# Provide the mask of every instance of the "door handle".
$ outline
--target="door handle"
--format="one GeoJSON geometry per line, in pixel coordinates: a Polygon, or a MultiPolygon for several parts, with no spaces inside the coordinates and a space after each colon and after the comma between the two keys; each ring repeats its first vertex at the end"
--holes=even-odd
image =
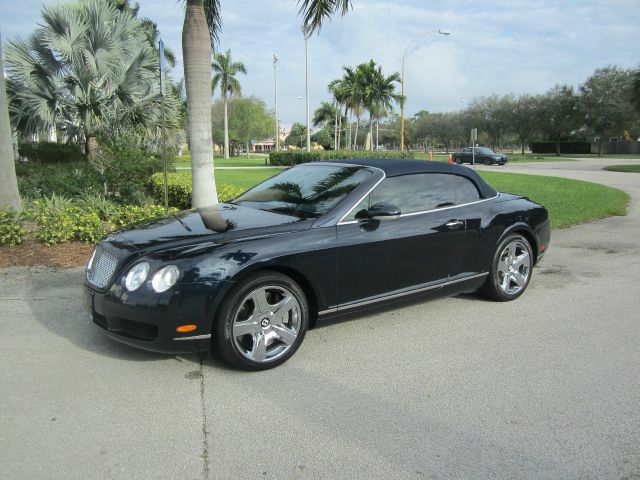
{"type": "Polygon", "coordinates": [[[460,220],[451,220],[445,224],[446,227],[450,229],[458,229],[464,226],[464,221],[460,220]]]}

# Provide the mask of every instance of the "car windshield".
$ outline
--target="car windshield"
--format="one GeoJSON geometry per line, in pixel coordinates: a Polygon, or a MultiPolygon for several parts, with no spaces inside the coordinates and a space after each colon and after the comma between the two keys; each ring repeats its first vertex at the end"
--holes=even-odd
{"type": "Polygon", "coordinates": [[[476,150],[477,152],[485,154],[495,154],[495,153],[492,149],[484,147],[478,147],[476,150]]]}
{"type": "Polygon", "coordinates": [[[357,166],[303,165],[285,171],[258,185],[236,199],[232,203],[267,211],[306,218],[316,218],[328,212],[348,195],[355,188],[374,174],[370,171],[357,166]]]}

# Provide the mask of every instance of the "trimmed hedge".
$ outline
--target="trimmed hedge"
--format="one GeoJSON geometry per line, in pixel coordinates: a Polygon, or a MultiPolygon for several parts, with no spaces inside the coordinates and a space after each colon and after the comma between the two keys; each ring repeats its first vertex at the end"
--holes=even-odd
{"type": "Polygon", "coordinates": [[[25,143],[20,145],[18,150],[20,155],[32,161],[49,162],[61,162],[87,160],[81,149],[75,145],[50,142],[39,142],[37,143],[25,143]]]}
{"type": "Polygon", "coordinates": [[[287,151],[269,152],[270,165],[291,166],[303,163],[319,161],[326,161],[342,159],[373,158],[414,158],[414,152],[409,150],[401,151],[390,151],[378,150],[374,151],[364,150],[316,150],[311,152],[303,151],[287,151]]]}
{"type": "MultiPolygon", "coordinates": [[[[187,175],[180,173],[168,173],[168,195],[169,205],[182,210],[191,208],[192,190],[192,186],[191,175],[187,175]]],[[[231,185],[217,185],[218,200],[221,202],[229,201],[238,196],[246,190],[242,188],[231,185]]],[[[153,195],[156,201],[164,203],[164,177],[163,173],[157,173],[151,176],[150,181],[153,195]]]]}
{"type": "MultiPolygon", "coordinates": [[[[591,146],[590,142],[580,141],[560,141],[560,154],[591,154],[591,146]]],[[[556,153],[557,141],[539,141],[537,142],[530,142],[530,148],[533,153],[556,153]]]]}

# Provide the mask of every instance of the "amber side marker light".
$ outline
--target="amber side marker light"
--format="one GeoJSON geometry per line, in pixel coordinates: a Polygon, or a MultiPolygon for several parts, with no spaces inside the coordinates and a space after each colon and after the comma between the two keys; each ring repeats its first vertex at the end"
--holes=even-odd
{"type": "Polygon", "coordinates": [[[184,333],[185,332],[190,332],[196,330],[197,326],[192,324],[187,324],[189,325],[182,325],[176,328],[176,331],[184,333]]]}

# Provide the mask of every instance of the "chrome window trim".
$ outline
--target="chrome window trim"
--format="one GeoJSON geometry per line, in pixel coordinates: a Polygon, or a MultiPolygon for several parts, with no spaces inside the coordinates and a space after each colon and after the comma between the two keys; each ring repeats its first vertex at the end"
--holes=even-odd
{"type": "MultiPolygon", "coordinates": [[[[398,218],[408,217],[418,215],[420,215],[433,212],[437,212],[461,207],[475,204],[483,202],[494,199],[497,195],[495,196],[468,203],[439,208],[417,212],[413,212],[405,214],[401,214],[398,218]]],[[[351,220],[353,221],[339,222],[338,225],[345,225],[352,224],[361,223],[366,220],[351,220]]],[[[363,200],[361,199],[358,203],[363,200]]]]}
{"type": "MultiPolygon", "coordinates": [[[[355,220],[343,221],[359,204],[364,198],[371,194],[372,191],[386,178],[386,174],[382,170],[375,167],[370,167],[382,171],[383,177],[364,195],[355,204],[337,223],[337,225],[345,225],[361,223],[366,220],[355,220]]],[[[490,198],[484,198],[476,201],[447,207],[438,208],[416,212],[414,212],[403,214],[395,218],[400,218],[440,211],[466,206],[479,203],[493,199],[497,197],[498,193],[490,198]]],[[[477,184],[473,186],[478,190],[477,184]]],[[[428,175],[429,173],[424,173],[428,175]]]]}
{"type": "Polygon", "coordinates": [[[360,198],[355,203],[341,218],[337,223],[337,225],[352,223],[358,223],[358,221],[348,221],[343,223],[344,218],[348,216],[360,203],[363,200],[386,178],[386,174],[383,170],[376,167],[369,167],[365,165],[357,165],[360,166],[370,168],[378,171],[382,173],[382,177],[360,198]]]}
{"type": "Polygon", "coordinates": [[[454,284],[482,277],[489,275],[489,272],[484,272],[453,280],[447,280],[423,287],[416,288],[403,292],[382,295],[373,299],[358,301],[351,303],[338,305],[322,311],[318,311],[318,315],[321,316],[330,313],[335,313],[371,304],[402,297],[427,291],[445,287],[454,284]]]}

